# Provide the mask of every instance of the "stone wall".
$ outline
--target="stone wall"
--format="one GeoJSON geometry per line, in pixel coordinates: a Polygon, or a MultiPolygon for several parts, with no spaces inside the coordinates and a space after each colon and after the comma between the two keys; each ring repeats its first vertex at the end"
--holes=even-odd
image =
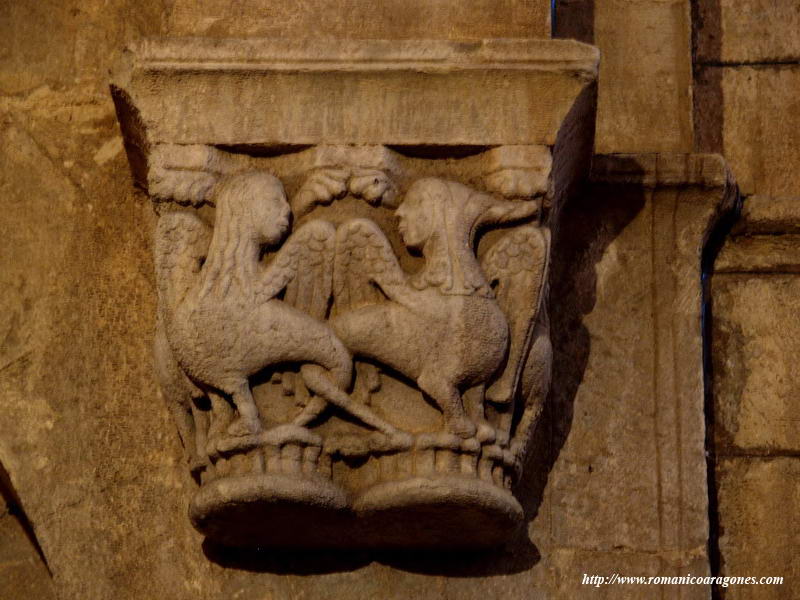
{"type": "MultiPolygon", "coordinates": [[[[185,509],[194,484],[186,471],[180,442],[156,388],[151,355],[156,301],[150,242],[156,218],[148,198],[133,186],[107,83],[126,43],[154,35],[252,36],[269,35],[374,38],[549,37],[549,2],[533,0],[410,3],[304,1],[299,3],[230,2],[25,0],[0,5],[0,263],[0,391],[0,454],[11,511],[0,511],[0,595],[11,597],[116,598],[511,598],[642,597],[641,588],[592,588],[580,585],[583,573],[663,575],[718,571],[730,575],[784,575],[789,586],[721,590],[725,598],[791,597],[791,579],[800,575],[796,549],[799,531],[797,406],[794,397],[800,374],[788,359],[797,350],[791,325],[798,282],[800,120],[800,50],[796,1],[562,0],[556,4],[555,35],[594,43],[602,51],[594,179],[567,208],[554,289],[565,299],[553,310],[556,388],[544,412],[535,467],[522,485],[528,526],[512,544],[499,551],[448,556],[398,553],[219,553],[190,528],[185,509]],[[724,154],[745,196],[744,216],[720,254],[713,280],[712,372],[712,446],[705,449],[699,276],[701,248],[720,210],[731,207],[730,181],[720,160],[685,156],[691,152],[724,154]],[[711,565],[706,552],[709,535],[704,449],[716,459],[711,496],[711,565]]],[[[662,597],[707,597],[708,589],[666,586],[662,597]]]]}
{"type": "MultiPolygon", "coordinates": [[[[742,215],[719,253],[711,286],[712,331],[709,343],[713,381],[713,448],[716,458],[717,521],[712,531],[718,539],[718,568],[723,575],[778,574],[794,581],[800,572],[796,549],[800,535],[798,487],[797,391],[800,375],[794,364],[798,237],[800,195],[800,101],[796,92],[800,87],[800,6],[789,0],[774,2],[717,0],[697,3],[695,15],[695,138],[698,149],[723,153],[736,174],[743,197],[742,215]]],[[[787,598],[792,592],[777,587],[763,588],[730,588],[721,592],[723,598],[787,598]]]]}

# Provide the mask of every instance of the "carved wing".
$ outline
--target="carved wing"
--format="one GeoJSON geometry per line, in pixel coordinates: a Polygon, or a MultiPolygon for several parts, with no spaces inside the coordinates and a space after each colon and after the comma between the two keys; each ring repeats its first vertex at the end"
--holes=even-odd
{"type": "Polygon", "coordinates": [[[508,320],[510,339],[508,359],[503,370],[487,390],[485,398],[496,403],[504,404],[512,402],[519,378],[525,355],[541,306],[549,258],[550,235],[548,230],[529,225],[513,230],[498,241],[485,256],[481,265],[490,284],[496,285],[495,292],[498,304],[508,320]]]}
{"type": "Polygon", "coordinates": [[[187,211],[168,212],[160,217],[157,225],[154,245],[156,275],[159,293],[159,301],[161,305],[172,306],[181,301],[199,275],[211,241],[212,229],[194,214],[187,211]]]}
{"type": "Polygon", "coordinates": [[[203,414],[195,410],[195,401],[204,394],[188,379],[175,358],[168,342],[165,320],[169,309],[182,300],[198,277],[209,248],[213,230],[191,212],[168,212],[159,218],[155,238],[155,264],[159,296],[154,348],[156,372],[161,392],[177,426],[180,437],[193,469],[202,464],[201,456],[207,426],[203,414]]]}
{"type": "Polygon", "coordinates": [[[335,231],[333,225],[326,221],[314,220],[305,224],[289,237],[266,269],[258,285],[258,300],[262,302],[273,298],[285,289],[284,301],[318,319],[325,320],[331,294],[335,231]]]}
{"type": "MultiPolygon", "coordinates": [[[[312,220],[301,227],[289,237],[267,269],[259,284],[258,301],[266,301],[273,298],[285,289],[284,302],[320,320],[325,320],[331,295],[333,256],[334,252],[335,232],[334,226],[324,220],[312,220]]],[[[298,402],[308,402],[308,394],[302,380],[296,377],[293,371],[274,374],[275,380],[282,384],[284,395],[298,395],[298,402]]],[[[317,411],[325,407],[324,403],[318,403],[317,411]]]]}
{"type": "Polygon", "coordinates": [[[340,312],[380,301],[382,297],[380,293],[372,284],[376,284],[389,298],[393,298],[407,285],[405,275],[386,236],[373,221],[366,219],[354,219],[342,225],[337,232],[334,268],[333,289],[336,312],[340,312]]]}

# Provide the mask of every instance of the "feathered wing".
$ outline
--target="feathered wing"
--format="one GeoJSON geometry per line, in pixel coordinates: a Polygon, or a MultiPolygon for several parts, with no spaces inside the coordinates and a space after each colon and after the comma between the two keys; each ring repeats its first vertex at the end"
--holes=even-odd
{"type": "MultiPolygon", "coordinates": [[[[268,267],[259,283],[258,300],[263,302],[273,298],[285,289],[284,302],[298,309],[321,321],[326,319],[332,287],[335,230],[332,224],[321,220],[313,220],[304,225],[289,237],[268,267]]],[[[306,400],[307,391],[293,372],[286,372],[279,375],[285,394],[303,396],[302,400],[306,400]]]]}
{"type": "Polygon", "coordinates": [[[196,281],[208,251],[213,230],[194,214],[187,211],[168,212],[160,217],[156,229],[154,248],[156,277],[158,286],[160,307],[169,309],[184,299],[189,290],[196,281]]]}
{"type": "Polygon", "coordinates": [[[486,398],[494,403],[507,404],[512,402],[517,388],[526,353],[530,345],[533,330],[542,306],[549,256],[550,236],[547,230],[529,224],[515,229],[499,240],[483,258],[481,266],[489,282],[494,285],[497,301],[508,321],[510,342],[506,366],[486,390],[486,398]]]}
{"type": "Polygon", "coordinates": [[[392,300],[407,285],[405,275],[386,236],[374,222],[367,219],[354,219],[341,226],[337,231],[333,282],[334,308],[336,312],[342,312],[362,306],[379,302],[383,297],[374,284],[387,296],[392,300]]]}
{"type": "Polygon", "coordinates": [[[335,230],[331,223],[320,220],[313,220],[303,225],[287,239],[275,257],[265,270],[257,284],[257,301],[264,302],[270,300],[285,290],[284,301],[318,319],[324,320],[331,294],[335,230]]]}
{"type": "MultiPolygon", "coordinates": [[[[336,315],[364,306],[377,303],[384,299],[383,293],[390,298],[395,298],[406,285],[405,275],[386,236],[374,222],[367,219],[355,219],[346,223],[339,228],[336,239],[333,286],[334,304],[333,310],[336,315]]],[[[361,361],[356,361],[356,394],[361,396],[364,403],[369,404],[370,394],[379,390],[381,386],[380,372],[377,366],[361,361]]]]}
{"type": "Polygon", "coordinates": [[[209,248],[212,232],[211,228],[190,212],[171,212],[160,217],[155,234],[155,265],[158,288],[158,310],[154,343],[156,372],[162,395],[172,415],[193,468],[201,465],[206,425],[205,416],[196,410],[195,401],[204,395],[184,373],[174,356],[167,337],[166,324],[170,310],[183,300],[197,278],[209,248]]]}

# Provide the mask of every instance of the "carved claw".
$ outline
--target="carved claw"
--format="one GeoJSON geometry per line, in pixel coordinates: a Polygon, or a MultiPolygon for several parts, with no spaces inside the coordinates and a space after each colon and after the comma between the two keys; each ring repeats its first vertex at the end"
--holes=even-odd
{"type": "Polygon", "coordinates": [[[516,168],[509,168],[499,170],[484,177],[484,181],[488,191],[498,193],[507,198],[529,198],[545,194],[547,190],[547,181],[540,170],[516,168]]]}
{"type": "Polygon", "coordinates": [[[502,447],[506,447],[509,445],[510,437],[509,432],[505,431],[497,431],[496,436],[496,444],[502,447]]]}
{"type": "Polygon", "coordinates": [[[301,217],[311,211],[318,204],[328,205],[335,199],[344,196],[347,192],[347,181],[350,174],[349,170],[329,168],[325,168],[313,172],[303,184],[291,202],[293,212],[296,218],[301,217]]]}
{"type": "Polygon", "coordinates": [[[497,433],[494,427],[484,420],[478,420],[476,436],[479,442],[484,443],[494,443],[497,438],[497,433]]]}
{"type": "Polygon", "coordinates": [[[398,195],[396,188],[387,174],[383,171],[371,169],[357,169],[353,174],[349,181],[349,189],[352,194],[362,198],[372,205],[380,205],[391,208],[395,208],[398,195]]]}
{"type": "Polygon", "coordinates": [[[187,462],[190,473],[194,476],[198,476],[203,470],[207,468],[208,463],[206,459],[201,459],[198,457],[190,457],[187,462]]]}
{"type": "Polygon", "coordinates": [[[463,439],[474,437],[476,434],[477,429],[474,423],[467,418],[456,418],[450,420],[447,424],[447,430],[463,439]]]}
{"type": "Polygon", "coordinates": [[[258,434],[261,430],[261,425],[258,420],[252,421],[254,420],[245,419],[240,417],[230,424],[227,429],[227,433],[232,436],[238,437],[258,434]]]}

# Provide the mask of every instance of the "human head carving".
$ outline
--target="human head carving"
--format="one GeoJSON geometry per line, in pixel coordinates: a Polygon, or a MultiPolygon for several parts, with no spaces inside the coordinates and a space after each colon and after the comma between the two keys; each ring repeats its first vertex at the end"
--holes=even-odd
{"type": "Polygon", "coordinates": [[[281,241],[289,227],[291,218],[291,212],[282,183],[274,176],[262,171],[251,171],[227,176],[220,180],[213,191],[212,200],[217,204],[219,225],[233,226],[240,234],[251,234],[257,243],[272,245],[281,241]]]}
{"type": "Polygon", "coordinates": [[[403,201],[396,211],[399,221],[398,229],[405,245],[409,248],[415,250],[421,249],[443,224],[444,214],[444,205],[450,196],[447,186],[443,181],[431,178],[426,178],[415,182],[407,192],[403,201]]]}

